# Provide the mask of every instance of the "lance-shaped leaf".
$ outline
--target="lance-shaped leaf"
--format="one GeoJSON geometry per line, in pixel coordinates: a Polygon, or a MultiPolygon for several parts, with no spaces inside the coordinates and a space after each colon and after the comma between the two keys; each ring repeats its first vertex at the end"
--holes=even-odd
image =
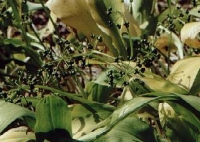
{"type": "Polygon", "coordinates": [[[122,40],[122,38],[118,29],[117,25],[119,25],[123,26],[124,19],[125,13],[125,8],[124,3],[120,0],[111,1],[109,0],[95,0],[97,1],[90,0],[86,0],[90,8],[91,14],[95,21],[101,29],[104,32],[108,35],[109,35],[112,40],[114,46],[116,46],[119,53],[119,55],[120,55],[126,58],[126,53],[125,46],[122,40]]]}
{"type": "Polygon", "coordinates": [[[182,94],[188,94],[188,90],[183,87],[178,86],[177,84],[168,80],[164,79],[161,77],[157,75],[150,72],[145,72],[144,75],[144,77],[140,77],[139,79],[144,82],[144,86],[145,85],[153,91],[158,92],[170,92],[182,94]]]}
{"type": "Polygon", "coordinates": [[[34,119],[35,117],[34,112],[31,111],[27,109],[11,103],[5,102],[4,100],[0,100],[0,125],[1,123],[0,128],[0,133],[10,124],[15,120],[19,118],[25,117],[28,116],[33,118],[34,119]]]}
{"type": "Polygon", "coordinates": [[[85,89],[88,96],[87,96],[89,100],[96,101],[102,103],[103,103],[107,102],[111,94],[112,87],[106,86],[101,85],[93,82],[88,82],[86,85],[85,89]]]}
{"type": "Polygon", "coordinates": [[[153,131],[153,128],[148,124],[144,122],[138,118],[134,117],[127,117],[117,125],[109,132],[105,135],[94,141],[97,142],[103,142],[101,141],[109,142],[113,142],[113,141],[117,142],[121,141],[122,142],[133,142],[138,141],[136,142],[149,141],[156,141],[153,131]]]}
{"type": "Polygon", "coordinates": [[[71,140],[72,131],[71,124],[71,112],[68,107],[65,101],[60,98],[61,97],[55,96],[47,96],[38,103],[36,107],[36,122],[34,130],[36,134],[36,139],[37,141],[41,141],[45,139],[52,141],[58,140],[58,141],[65,138],[69,140],[71,140]]]}
{"type": "Polygon", "coordinates": [[[200,31],[200,22],[193,22],[185,24],[183,28],[181,30],[181,38],[182,42],[186,44],[190,47],[195,48],[200,48],[200,43],[198,35],[200,31]]]}
{"type": "MultiPolygon", "coordinates": [[[[79,104],[74,104],[71,109],[72,109],[72,126],[73,138],[78,138],[84,135],[86,135],[91,132],[103,126],[105,126],[104,125],[103,121],[107,118],[109,117],[112,112],[113,111],[106,110],[102,108],[93,107],[93,110],[83,105],[79,104]]],[[[91,106],[92,108],[92,105],[91,106]]]]}
{"type": "Polygon", "coordinates": [[[9,130],[2,135],[0,137],[0,141],[3,142],[24,142],[31,141],[35,141],[35,136],[33,132],[28,132],[27,133],[28,129],[27,127],[21,126],[22,127],[13,128],[9,130]]]}
{"type": "Polygon", "coordinates": [[[162,125],[166,132],[166,135],[173,141],[177,140],[178,139],[180,141],[199,141],[197,140],[200,130],[200,122],[199,120],[188,108],[184,107],[177,103],[169,102],[167,103],[161,103],[159,106],[159,117],[162,125]]]}
{"type": "Polygon", "coordinates": [[[199,88],[200,84],[200,70],[199,70],[194,80],[193,85],[192,85],[190,90],[190,94],[194,94],[195,95],[199,93],[200,91],[200,86],[199,88]]]}

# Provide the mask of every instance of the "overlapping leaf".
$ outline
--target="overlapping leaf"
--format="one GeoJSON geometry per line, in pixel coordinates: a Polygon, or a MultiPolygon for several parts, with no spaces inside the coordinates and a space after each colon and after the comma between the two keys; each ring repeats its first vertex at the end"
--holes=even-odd
{"type": "Polygon", "coordinates": [[[11,103],[6,102],[2,100],[0,100],[0,124],[1,124],[0,128],[0,132],[1,132],[10,124],[15,120],[19,118],[20,118],[27,116],[34,118],[35,118],[34,112],[31,111],[27,109],[11,103]]]}

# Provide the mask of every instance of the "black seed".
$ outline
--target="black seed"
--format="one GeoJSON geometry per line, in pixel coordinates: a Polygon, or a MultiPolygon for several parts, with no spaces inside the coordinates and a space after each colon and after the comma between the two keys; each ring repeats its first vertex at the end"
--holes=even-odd
{"type": "Polygon", "coordinates": [[[137,77],[136,79],[135,77],[134,82],[139,82],[140,81],[137,77]]]}
{"type": "Polygon", "coordinates": [[[124,83],[123,81],[123,86],[125,86],[129,85],[129,83],[125,81],[124,83]]]}
{"type": "Polygon", "coordinates": [[[28,102],[27,105],[30,106],[32,105],[32,102],[28,102]]]}
{"type": "Polygon", "coordinates": [[[108,75],[112,75],[113,73],[113,71],[111,69],[108,73],[108,75]]]}
{"type": "Polygon", "coordinates": [[[140,71],[136,68],[134,71],[134,74],[138,74],[139,72],[140,71]]]}
{"type": "Polygon", "coordinates": [[[102,36],[98,36],[97,39],[99,42],[102,42],[103,40],[102,36]]]}
{"type": "Polygon", "coordinates": [[[152,61],[148,60],[147,59],[144,63],[144,66],[147,67],[151,67],[152,65],[152,61]]]}
{"type": "Polygon", "coordinates": [[[1,97],[6,98],[7,98],[8,94],[5,92],[1,92],[0,95],[1,97]]]}
{"type": "Polygon", "coordinates": [[[89,48],[87,49],[93,49],[93,48],[92,44],[88,43],[87,47],[89,48]]]}
{"type": "Polygon", "coordinates": [[[189,14],[189,10],[187,9],[185,13],[188,14],[189,14]]]}
{"type": "Polygon", "coordinates": [[[152,53],[157,54],[158,53],[157,49],[154,49],[152,52],[152,53]]]}
{"type": "Polygon", "coordinates": [[[181,14],[180,12],[179,17],[183,17],[184,16],[182,12],[181,14]]]}
{"type": "Polygon", "coordinates": [[[33,90],[35,87],[36,86],[32,83],[31,82],[29,86],[31,91],[33,91],[33,90]]]}
{"type": "Polygon", "coordinates": [[[122,75],[125,75],[125,72],[124,71],[120,71],[121,76],[122,75]]]}
{"type": "Polygon", "coordinates": [[[114,60],[114,62],[118,62],[119,60],[119,58],[117,56],[114,60]]]}
{"type": "Polygon", "coordinates": [[[137,63],[139,64],[135,65],[138,66],[140,69],[142,66],[142,64],[137,63]]]}
{"type": "Polygon", "coordinates": [[[132,56],[128,58],[130,59],[128,60],[133,60],[133,56],[132,56]]]}
{"type": "Polygon", "coordinates": [[[119,24],[116,25],[118,29],[121,29],[121,25],[119,24]]]}
{"type": "Polygon", "coordinates": [[[145,68],[141,68],[140,70],[143,74],[145,72],[145,68]]]}
{"type": "Polygon", "coordinates": [[[113,22],[112,21],[108,21],[108,25],[110,28],[113,24],[113,22]]]}
{"type": "Polygon", "coordinates": [[[124,25],[127,29],[129,26],[129,22],[124,22],[124,25]]]}
{"type": "Polygon", "coordinates": [[[106,14],[109,15],[112,13],[112,8],[111,7],[106,10],[106,14]]]}
{"type": "Polygon", "coordinates": [[[143,86],[146,84],[142,81],[139,81],[139,84],[143,86]]]}
{"type": "Polygon", "coordinates": [[[90,37],[94,39],[95,37],[95,35],[93,33],[90,37]]]}

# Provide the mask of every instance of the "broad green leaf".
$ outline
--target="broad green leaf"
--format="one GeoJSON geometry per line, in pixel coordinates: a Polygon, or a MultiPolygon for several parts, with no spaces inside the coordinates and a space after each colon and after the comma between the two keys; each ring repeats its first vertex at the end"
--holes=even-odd
{"type": "Polygon", "coordinates": [[[190,90],[193,85],[195,79],[199,70],[200,66],[200,61],[199,63],[200,57],[189,57],[191,58],[187,58],[180,60],[174,64],[174,66],[172,67],[170,75],[167,78],[168,80],[185,88],[188,90],[190,90]]]}
{"type": "Polygon", "coordinates": [[[143,0],[139,0],[141,1],[133,1],[132,4],[133,15],[134,19],[136,19],[140,25],[149,20],[150,17],[149,17],[151,14],[151,10],[153,2],[154,1],[143,0]]]}
{"type": "Polygon", "coordinates": [[[145,85],[153,91],[158,92],[170,92],[184,94],[188,94],[188,91],[182,87],[181,87],[174,83],[168,80],[166,80],[159,76],[150,72],[145,72],[144,77],[140,77],[139,79],[144,82],[145,85]]]}
{"type": "Polygon", "coordinates": [[[153,5],[153,1],[146,0],[134,1],[125,0],[125,3],[129,8],[132,15],[137,22],[141,29],[143,29],[143,33],[148,34],[153,34],[155,31],[157,23],[157,17],[154,16],[152,10],[153,5]]]}
{"type": "Polygon", "coordinates": [[[127,55],[125,46],[123,42],[119,31],[116,25],[122,25],[124,16],[125,14],[125,10],[124,3],[120,0],[111,1],[109,0],[98,0],[94,1],[90,0],[86,0],[90,9],[91,14],[93,18],[102,32],[106,34],[105,39],[107,41],[105,41],[108,45],[108,47],[111,51],[112,54],[115,49],[118,52],[113,55],[119,55],[125,58],[126,58],[127,55]],[[110,14],[107,14],[107,11],[108,13],[110,8],[110,14]],[[108,42],[109,42],[113,43],[109,45],[108,42]]]}
{"type": "Polygon", "coordinates": [[[128,117],[126,118],[118,123],[118,124],[105,135],[104,135],[96,140],[94,141],[97,142],[103,142],[101,141],[108,142],[133,142],[152,141],[150,142],[156,141],[153,131],[153,129],[151,126],[137,118],[132,117],[128,117]]]}
{"type": "MultiPolygon", "coordinates": [[[[77,117],[72,120],[72,126],[73,138],[75,139],[79,138],[83,136],[87,136],[87,134],[89,134],[95,130],[100,128],[104,126],[105,124],[103,120],[100,122],[96,122],[96,117],[98,120],[98,114],[92,114],[94,115],[89,115],[82,117],[77,117]]],[[[107,117],[109,116],[108,114],[107,117]]]]}
{"type": "Polygon", "coordinates": [[[198,35],[200,31],[200,22],[193,22],[185,24],[181,30],[181,35],[180,35],[182,42],[188,45],[189,47],[194,48],[200,48],[200,42],[198,38],[198,35]]]}
{"type": "Polygon", "coordinates": [[[151,92],[153,93],[148,93],[141,96],[150,97],[155,96],[159,97],[160,96],[164,96],[168,97],[172,96],[173,97],[169,100],[173,101],[178,100],[180,101],[176,102],[185,107],[189,107],[187,108],[190,109],[191,112],[194,112],[192,113],[200,117],[200,103],[199,105],[200,98],[196,96],[188,95],[183,95],[175,93],[171,93],[157,92],[151,92]]]}
{"type": "Polygon", "coordinates": [[[1,132],[10,124],[15,120],[19,118],[26,117],[24,116],[29,116],[33,118],[35,118],[34,112],[31,111],[27,109],[11,103],[5,102],[4,100],[0,100],[0,124],[1,124],[0,128],[0,132],[1,132]]]}
{"type": "Polygon", "coordinates": [[[179,10],[175,7],[177,6],[171,6],[171,8],[168,7],[166,10],[159,15],[158,20],[159,22],[163,22],[166,18],[168,14],[169,15],[171,11],[173,15],[178,15],[179,14],[179,10]]]}
{"type": "MultiPolygon", "coordinates": [[[[200,98],[196,96],[187,95],[183,95],[175,94],[178,96],[192,107],[197,111],[199,112],[196,112],[196,115],[200,116],[200,113],[199,115],[200,111],[200,102],[199,104],[200,98]]],[[[183,103],[182,105],[184,105],[183,103]]],[[[187,108],[187,105],[186,106],[187,108]]]]}
{"type": "Polygon", "coordinates": [[[91,108],[88,107],[80,104],[75,104],[69,109],[72,109],[72,126],[73,138],[79,138],[79,137],[87,134],[98,128],[103,126],[102,122],[107,118],[109,117],[112,112],[113,111],[110,111],[100,107],[99,108],[92,105],[90,106],[91,108]],[[93,110],[90,109],[92,108],[93,110]]]}
{"type": "Polygon", "coordinates": [[[51,91],[54,93],[60,94],[58,95],[61,96],[68,97],[68,98],[73,100],[81,104],[85,107],[92,112],[93,112],[93,108],[97,108],[96,109],[100,108],[110,111],[112,111],[116,108],[110,105],[96,102],[84,99],[80,97],[76,96],[77,95],[81,96],[81,94],[77,94],[65,92],[51,87],[38,85],[35,85],[35,87],[40,88],[51,91]]]}
{"type": "Polygon", "coordinates": [[[107,102],[111,94],[112,87],[106,86],[101,85],[93,82],[88,82],[86,85],[85,89],[89,100],[96,101],[102,103],[103,103],[107,102]]]}
{"type": "MultiPolygon", "coordinates": [[[[186,122],[191,123],[189,124],[194,126],[192,127],[196,127],[194,130],[195,132],[196,130],[199,135],[200,131],[200,119],[196,117],[194,113],[192,113],[192,112],[189,108],[185,107],[184,107],[180,104],[175,103],[171,102],[169,102],[170,106],[174,109],[175,113],[175,115],[174,113],[175,117],[179,117],[179,118],[184,120],[186,122]]],[[[171,118],[173,118],[172,116],[171,118]]]]}
{"type": "Polygon", "coordinates": [[[123,119],[132,113],[136,112],[137,111],[151,102],[156,101],[161,99],[170,98],[174,98],[174,96],[172,96],[168,95],[170,96],[165,96],[149,98],[145,97],[136,97],[126,103],[119,108],[115,110],[111,116],[110,121],[110,126],[108,127],[112,127],[121,120],[123,119]]]}
{"type": "Polygon", "coordinates": [[[195,96],[191,96],[181,95],[170,93],[154,92],[156,93],[149,93],[145,95],[151,96],[158,95],[158,97],[148,97],[150,98],[144,97],[136,97],[126,103],[119,108],[115,110],[111,116],[111,120],[110,121],[111,127],[120,120],[121,120],[130,114],[134,112],[135,112],[143,107],[148,104],[152,102],[155,102],[159,100],[165,100],[172,101],[177,100],[181,100],[184,102],[176,102],[179,103],[182,105],[186,105],[186,107],[189,103],[189,106],[194,108],[197,111],[195,112],[194,113],[192,109],[191,111],[192,113],[199,116],[200,112],[200,103],[199,105],[200,98],[199,98],[195,96]]]}
{"type": "MultiPolygon", "coordinates": [[[[191,112],[189,108],[184,107],[177,103],[171,102],[167,102],[169,103],[160,103],[159,106],[159,116],[162,127],[167,129],[166,127],[171,120],[174,121],[183,121],[181,125],[186,125],[183,123],[187,123],[192,129],[191,133],[198,134],[199,134],[200,128],[200,120],[191,112]]],[[[183,127],[181,126],[171,126],[170,129],[179,129],[173,127],[183,127]]],[[[193,137],[189,132],[187,137],[193,137]]],[[[180,136],[181,135],[177,135],[173,137],[175,137],[179,138],[180,136]]],[[[182,133],[180,132],[179,132],[180,134],[182,133]]]]}
{"type": "Polygon", "coordinates": [[[17,39],[14,39],[15,38],[11,39],[4,39],[2,43],[1,44],[9,46],[9,48],[5,50],[11,50],[11,52],[16,51],[19,53],[22,53],[26,55],[26,56],[31,58],[29,62],[30,64],[30,61],[33,66],[34,64],[34,68],[41,67],[42,63],[42,62],[38,53],[30,47],[26,46],[25,43],[24,44],[21,40],[17,39]]]}
{"type": "Polygon", "coordinates": [[[200,91],[200,86],[199,88],[200,84],[200,70],[199,70],[194,80],[193,85],[192,85],[189,93],[195,95],[199,93],[200,91]]]}
{"type": "Polygon", "coordinates": [[[67,103],[59,97],[57,96],[47,96],[38,103],[36,107],[36,123],[34,129],[34,130],[36,134],[36,140],[39,141],[44,141],[45,139],[51,141],[59,141],[63,140],[68,141],[73,140],[72,137],[72,126],[71,112],[67,105],[67,103]]]}
{"type": "Polygon", "coordinates": [[[35,140],[35,134],[32,132],[28,132],[28,128],[23,126],[20,127],[14,128],[13,128],[9,130],[2,135],[0,137],[0,141],[3,142],[26,142],[30,140],[35,140]]]}
{"type": "Polygon", "coordinates": [[[35,129],[34,129],[36,133],[43,132],[48,132],[55,129],[64,129],[68,131],[71,135],[71,113],[68,107],[67,108],[67,103],[59,97],[55,96],[47,96],[38,103],[36,107],[36,120],[35,129]]]}
{"type": "Polygon", "coordinates": [[[135,94],[140,95],[146,93],[148,93],[152,91],[149,87],[148,85],[142,84],[142,81],[135,81],[135,79],[130,79],[129,84],[129,88],[130,92],[132,95],[133,97],[135,94]]]}
{"type": "Polygon", "coordinates": [[[166,134],[171,140],[172,141],[195,141],[193,142],[197,141],[197,139],[199,135],[199,133],[194,126],[195,125],[190,125],[192,124],[188,122],[183,119],[179,118],[174,118],[176,119],[169,118],[167,124],[166,123],[167,129],[171,129],[172,131],[172,133],[171,134],[167,133],[166,134]]]}
{"type": "Polygon", "coordinates": [[[169,96],[152,97],[154,98],[148,97],[136,97],[129,101],[124,104],[113,112],[113,114],[106,120],[107,126],[103,127],[103,128],[98,130],[98,129],[92,133],[85,136],[79,139],[80,140],[85,140],[85,138],[88,142],[90,139],[90,141],[95,139],[99,137],[103,137],[115,128],[118,124],[118,123],[123,122],[123,120],[131,114],[132,114],[139,110],[148,104],[155,101],[156,103],[159,100],[170,99],[174,99],[178,98],[176,96],[168,95],[169,96]]]}

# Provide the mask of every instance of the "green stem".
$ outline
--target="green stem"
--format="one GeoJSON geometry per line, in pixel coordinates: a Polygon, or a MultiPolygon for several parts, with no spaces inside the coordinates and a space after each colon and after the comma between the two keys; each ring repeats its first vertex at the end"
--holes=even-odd
{"type": "Polygon", "coordinates": [[[133,45],[130,33],[130,32],[128,27],[127,30],[129,38],[129,42],[131,50],[130,58],[131,57],[135,56],[134,55],[134,52],[133,45]]]}
{"type": "MultiPolygon", "coordinates": [[[[19,26],[22,32],[23,39],[25,40],[27,46],[31,46],[30,45],[29,39],[26,33],[25,27],[26,27],[24,23],[20,21],[22,20],[20,14],[21,13],[17,11],[19,11],[17,8],[18,5],[22,3],[19,3],[19,4],[14,0],[8,0],[9,5],[12,7],[13,12],[15,19],[16,17],[17,22],[17,26],[19,26]]],[[[20,10],[21,12],[21,9],[20,10]]]]}
{"type": "Polygon", "coordinates": [[[87,95],[84,90],[78,77],[77,76],[73,76],[73,78],[77,85],[79,90],[82,95],[84,99],[87,99],[87,95]]]}
{"type": "MultiPolygon", "coordinates": [[[[169,39],[169,43],[168,48],[169,46],[168,50],[168,54],[167,57],[168,55],[167,60],[168,65],[167,68],[167,75],[171,74],[170,73],[170,64],[171,66],[170,59],[170,53],[172,38],[172,33],[170,30],[170,34],[169,37],[170,35],[169,39]]],[[[170,18],[172,14],[171,4],[171,0],[166,1],[168,2],[169,12],[170,18]]]]}

